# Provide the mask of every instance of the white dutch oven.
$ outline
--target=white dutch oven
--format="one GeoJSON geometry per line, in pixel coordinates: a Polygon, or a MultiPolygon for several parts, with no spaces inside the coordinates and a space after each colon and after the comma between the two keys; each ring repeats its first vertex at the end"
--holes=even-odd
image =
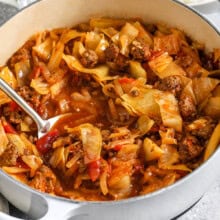
{"type": "MultiPolygon", "coordinates": [[[[191,206],[200,199],[217,176],[219,172],[220,162],[220,149],[217,149],[210,159],[193,172],[173,185],[147,195],[132,198],[120,201],[98,202],[80,202],[52,196],[37,192],[22,184],[16,181],[1,171],[0,172],[0,191],[11,203],[34,219],[51,220],[81,220],[85,219],[108,220],[165,220],[170,219],[178,215],[191,206]]],[[[78,23],[86,21],[90,18],[99,16],[122,17],[139,17],[148,23],[162,22],[181,29],[200,42],[205,43],[209,51],[213,48],[220,47],[220,35],[211,25],[196,12],[180,3],[170,0],[106,0],[102,1],[98,0],[42,0],[25,9],[12,18],[0,28],[0,65],[3,65],[10,56],[34,33],[46,29],[50,29],[58,27],[72,26],[78,23]]],[[[0,219],[9,220],[14,218],[0,212],[0,219]]]]}

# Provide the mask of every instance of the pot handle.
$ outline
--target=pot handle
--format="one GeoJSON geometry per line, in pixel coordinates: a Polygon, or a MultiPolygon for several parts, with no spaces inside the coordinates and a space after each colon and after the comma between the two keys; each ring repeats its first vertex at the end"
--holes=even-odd
{"type": "MultiPolygon", "coordinates": [[[[0,191],[5,198],[12,204],[19,209],[25,213],[30,216],[31,219],[46,220],[50,219],[57,220],[73,220],[80,219],[80,220],[84,218],[88,219],[88,213],[90,205],[85,202],[81,202],[73,201],[62,198],[50,196],[48,194],[44,194],[32,189],[9,176],[0,169],[0,175],[1,179],[0,184],[0,191]]],[[[0,212],[0,219],[14,219],[10,216],[7,218],[1,217],[1,215],[8,215],[0,212]]]]}
{"type": "Polygon", "coordinates": [[[46,214],[41,218],[38,220],[46,220],[50,219],[57,220],[63,219],[61,220],[79,220],[88,219],[89,214],[88,213],[88,205],[89,204],[85,205],[71,201],[62,201],[62,199],[56,199],[49,197],[46,198],[46,199],[48,206],[48,210],[46,214]]]}
{"type": "MultiPolygon", "coordinates": [[[[46,200],[48,205],[48,209],[44,216],[37,218],[39,220],[50,220],[48,219],[58,220],[62,219],[63,220],[79,220],[88,219],[89,214],[87,213],[85,208],[82,208],[82,206],[78,204],[74,203],[70,201],[70,202],[57,201],[56,199],[51,198],[47,198],[46,200]]],[[[7,213],[0,212],[0,219],[9,220],[22,220],[22,219],[8,215],[7,213]]],[[[33,215],[34,214],[30,212],[30,215],[32,215],[32,217],[31,219],[36,219],[33,215]]],[[[32,206],[31,209],[33,209],[32,206]]],[[[32,210],[32,211],[36,212],[33,210],[32,210]]]]}

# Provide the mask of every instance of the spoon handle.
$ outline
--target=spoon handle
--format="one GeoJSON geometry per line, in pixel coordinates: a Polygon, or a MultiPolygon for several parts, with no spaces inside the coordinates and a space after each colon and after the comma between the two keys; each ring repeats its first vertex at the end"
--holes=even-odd
{"type": "Polygon", "coordinates": [[[4,92],[13,100],[35,121],[37,125],[38,129],[38,130],[42,130],[46,126],[47,122],[43,120],[35,110],[29,106],[29,104],[9,86],[4,80],[0,78],[0,89],[4,92]]]}

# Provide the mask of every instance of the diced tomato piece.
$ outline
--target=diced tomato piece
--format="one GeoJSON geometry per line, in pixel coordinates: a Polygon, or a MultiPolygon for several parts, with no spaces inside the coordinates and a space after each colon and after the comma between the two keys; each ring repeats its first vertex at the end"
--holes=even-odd
{"type": "Polygon", "coordinates": [[[101,164],[100,160],[96,160],[91,162],[88,164],[88,173],[90,177],[93,182],[97,180],[99,178],[101,171],[100,166],[101,168],[101,164]]]}
{"type": "Polygon", "coordinates": [[[56,129],[49,131],[48,133],[39,139],[37,140],[36,145],[37,149],[43,154],[47,153],[52,147],[53,142],[57,139],[59,135],[59,131],[56,129]]]}
{"type": "Polygon", "coordinates": [[[7,133],[13,134],[17,134],[16,130],[12,127],[12,125],[5,121],[4,120],[2,124],[3,124],[4,131],[7,133]]]}
{"type": "Polygon", "coordinates": [[[118,82],[121,84],[129,84],[135,81],[135,79],[126,77],[125,77],[118,79],[118,82]]]}
{"type": "Polygon", "coordinates": [[[38,77],[40,76],[38,75],[40,75],[42,70],[40,66],[35,66],[30,74],[30,79],[34,79],[38,77]]]}
{"type": "Polygon", "coordinates": [[[9,104],[9,107],[11,111],[15,111],[20,109],[20,107],[15,101],[11,101],[9,104]]]}
{"type": "Polygon", "coordinates": [[[16,161],[16,166],[20,168],[25,168],[26,169],[30,168],[22,159],[21,157],[18,157],[16,161]]]}
{"type": "Polygon", "coordinates": [[[122,146],[123,145],[115,145],[113,149],[116,151],[117,151],[121,150],[122,146]]]}

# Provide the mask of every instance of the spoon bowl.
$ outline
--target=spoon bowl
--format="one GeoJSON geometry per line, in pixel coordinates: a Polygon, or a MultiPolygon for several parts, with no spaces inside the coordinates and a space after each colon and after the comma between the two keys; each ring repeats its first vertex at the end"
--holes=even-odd
{"type": "Polygon", "coordinates": [[[40,138],[45,135],[51,130],[51,129],[61,118],[66,117],[69,115],[71,115],[71,113],[67,113],[55,116],[55,117],[45,120],[41,118],[39,114],[13,89],[11,88],[9,84],[4,81],[4,80],[0,78],[0,89],[4,92],[14,101],[33,119],[37,125],[38,131],[38,138],[40,138]]]}

